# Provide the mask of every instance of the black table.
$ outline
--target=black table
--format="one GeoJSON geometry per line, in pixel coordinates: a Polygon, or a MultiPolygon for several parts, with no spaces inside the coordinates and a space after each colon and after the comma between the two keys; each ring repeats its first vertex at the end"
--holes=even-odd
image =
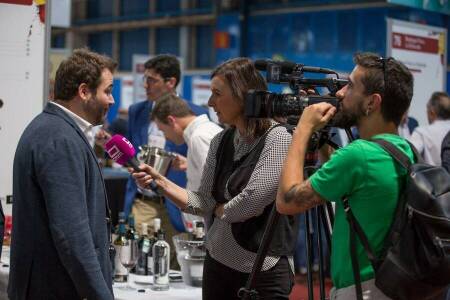
{"type": "Polygon", "coordinates": [[[118,212],[123,211],[124,205],[124,200],[126,189],[126,184],[129,177],[129,173],[123,168],[103,168],[103,173],[107,195],[109,201],[109,205],[111,210],[112,223],[115,227],[118,223],[118,212]]]}

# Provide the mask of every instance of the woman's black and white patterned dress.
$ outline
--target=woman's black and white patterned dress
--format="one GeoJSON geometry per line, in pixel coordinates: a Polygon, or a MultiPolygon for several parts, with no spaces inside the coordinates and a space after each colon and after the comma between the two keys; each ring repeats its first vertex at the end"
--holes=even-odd
{"type": "MultiPolygon", "coordinates": [[[[245,249],[238,244],[234,238],[231,229],[231,223],[240,222],[259,215],[263,213],[264,208],[275,200],[279,182],[282,166],[292,139],[291,134],[287,132],[286,127],[278,126],[268,133],[263,150],[247,185],[233,200],[226,189],[225,196],[228,201],[224,207],[224,214],[222,218],[215,217],[211,225],[212,217],[217,203],[212,197],[211,192],[213,187],[216,162],[216,154],[225,130],[214,137],[211,143],[203,173],[200,187],[198,192],[188,191],[188,204],[185,211],[194,214],[203,215],[208,226],[208,231],[206,237],[206,246],[212,258],[225,265],[235,270],[246,273],[250,273],[257,254],[245,249]]],[[[258,144],[259,138],[250,142],[246,142],[235,129],[234,144],[235,149],[234,156],[235,161],[247,154],[258,144]]],[[[273,257],[267,256],[263,264],[262,271],[268,270],[277,264],[280,257],[273,257]]],[[[293,258],[289,256],[289,262],[293,272],[293,258]]]]}

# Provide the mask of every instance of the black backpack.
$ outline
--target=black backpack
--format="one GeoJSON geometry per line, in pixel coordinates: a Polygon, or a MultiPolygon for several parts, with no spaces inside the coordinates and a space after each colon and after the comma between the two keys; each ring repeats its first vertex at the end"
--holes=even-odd
{"type": "Polygon", "coordinates": [[[423,300],[433,298],[445,292],[450,282],[450,176],[444,168],[425,164],[415,148],[410,144],[418,162],[411,165],[410,159],[392,144],[384,140],[378,139],[372,141],[380,145],[401,165],[408,170],[408,177],[398,202],[393,222],[385,241],[383,251],[379,257],[375,256],[363,231],[353,214],[348,203],[348,199],[343,200],[345,210],[350,227],[350,251],[355,282],[357,299],[362,300],[361,282],[356,252],[356,234],[360,240],[375,271],[375,284],[384,294],[393,299],[423,300]]]}

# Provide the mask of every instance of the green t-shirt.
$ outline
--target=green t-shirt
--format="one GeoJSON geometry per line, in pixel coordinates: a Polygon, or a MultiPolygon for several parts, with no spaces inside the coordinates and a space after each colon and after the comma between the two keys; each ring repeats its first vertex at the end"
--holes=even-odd
{"type": "MultiPolygon", "coordinates": [[[[312,188],[326,200],[336,202],[335,219],[332,238],[331,275],[335,288],[343,288],[354,284],[349,245],[349,227],[341,200],[344,196],[348,196],[351,209],[366,235],[372,248],[378,256],[382,249],[384,240],[392,222],[400,190],[405,178],[406,170],[393,160],[389,154],[377,144],[366,140],[358,139],[347,146],[336,151],[329,160],[315,173],[310,178],[312,188]]],[[[361,280],[365,281],[374,277],[374,271],[361,244],[357,238],[357,255],[360,266],[361,280]]],[[[380,134],[372,138],[381,138],[392,143],[406,154],[413,160],[413,153],[405,140],[397,135],[389,134],[380,134]]]]}

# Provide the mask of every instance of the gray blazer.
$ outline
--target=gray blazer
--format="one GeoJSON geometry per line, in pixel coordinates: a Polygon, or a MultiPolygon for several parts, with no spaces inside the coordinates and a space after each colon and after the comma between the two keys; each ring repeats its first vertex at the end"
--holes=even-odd
{"type": "Polygon", "coordinates": [[[22,135],[15,153],[13,172],[13,223],[8,294],[10,299],[113,299],[111,265],[109,257],[109,211],[102,174],[94,153],[83,133],[72,119],[57,106],[49,103],[44,110],[28,126],[22,135]]]}

